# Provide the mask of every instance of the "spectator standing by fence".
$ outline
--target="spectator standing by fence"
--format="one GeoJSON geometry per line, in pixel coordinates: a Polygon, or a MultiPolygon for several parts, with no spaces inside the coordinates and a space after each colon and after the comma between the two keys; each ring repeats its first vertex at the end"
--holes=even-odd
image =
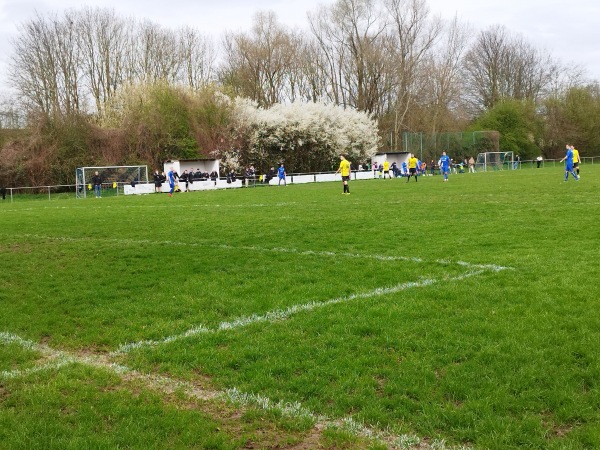
{"type": "Polygon", "coordinates": [[[184,170],[183,174],[182,172],[181,180],[183,180],[185,184],[185,192],[189,192],[189,186],[191,175],[191,173],[188,173],[187,170],[184,170]]]}
{"type": "Polygon", "coordinates": [[[102,179],[98,171],[95,171],[92,181],[94,190],[94,193],[96,198],[101,198],[101,191],[102,179]]]}
{"type": "Polygon", "coordinates": [[[473,157],[471,156],[468,161],[468,169],[469,173],[475,173],[475,168],[474,170],[475,165],[475,161],[473,157]]]}
{"type": "Polygon", "coordinates": [[[268,172],[265,176],[264,178],[264,182],[268,185],[270,182],[275,176],[276,172],[274,168],[275,167],[271,167],[268,172]]]}
{"type": "Polygon", "coordinates": [[[155,193],[157,193],[161,192],[162,183],[163,181],[162,176],[158,170],[158,169],[154,172],[153,176],[153,180],[155,185],[155,193]]]}
{"type": "Polygon", "coordinates": [[[245,173],[245,182],[247,187],[251,185],[250,184],[254,185],[255,183],[255,171],[254,166],[250,165],[252,166],[247,167],[245,173]]]}
{"type": "Polygon", "coordinates": [[[215,170],[213,170],[210,174],[210,180],[213,181],[213,182],[216,187],[217,183],[218,178],[219,180],[219,175],[217,171],[215,170]]]}

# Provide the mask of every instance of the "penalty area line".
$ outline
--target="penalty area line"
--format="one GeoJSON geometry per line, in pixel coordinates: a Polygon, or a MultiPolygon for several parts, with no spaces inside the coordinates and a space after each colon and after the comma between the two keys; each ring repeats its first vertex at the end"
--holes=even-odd
{"type": "Polygon", "coordinates": [[[388,430],[379,430],[355,421],[352,416],[334,419],[313,412],[298,402],[275,402],[264,396],[241,391],[234,387],[221,391],[205,389],[188,382],[177,380],[163,375],[145,374],[119,364],[112,363],[106,355],[98,355],[80,356],[53,349],[45,345],[26,340],[8,332],[0,332],[0,344],[15,344],[25,349],[39,352],[55,359],[55,361],[23,370],[0,371],[0,380],[5,379],[25,378],[30,375],[44,371],[58,370],[70,365],[78,364],[107,371],[119,376],[123,381],[140,382],[146,388],[166,394],[181,392],[190,398],[207,401],[215,400],[228,402],[234,405],[258,408],[267,411],[276,411],[287,417],[294,419],[309,419],[313,425],[313,429],[320,431],[324,429],[341,429],[356,436],[385,443],[390,449],[439,450],[452,450],[441,440],[435,440],[430,443],[413,434],[396,434],[388,430]]]}
{"type": "Polygon", "coordinates": [[[401,261],[416,263],[433,263],[446,266],[455,265],[472,269],[479,269],[490,270],[496,272],[513,268],[512,267],[490,264],[479,264],[460,261],[455,261],[448,259],[428,260],[417,257],[398,256],[390,255],[366,254],[343,252],[304,250],[293,248],[275,247],[271,248],[254,246],[234,246],[226,244],[220,244],[172,241],[168,240],[162,241],[155,241],[144,239],[124,239],[89,237],[74,238],[72,237],[56,237],[31,234],[21,234],[20,237],[63,242],[106,242],[125,245],[158,245],[187,247],[211,248],[227,250],[238,250],[254,252],[271,253],[283,253],[294,254],[304,256],[327,257],[340,257],[354,259],[368,259],[386,262],[401,261]]]}
{"type": "Polygon", "coordinates": [[[407,282],[389,287],[378,288],[368,292],[358,293],[323,301],[312,301],[304,304],[294,305],[284,309],[275,309],[262,314],[254,314],[240,317],[231,321],[222,322],[214,328],[210,328],[203,325],[195,326],[180,334],[173,335],[157,340],[144,340],[132,343],[123,344],[109,355],[115,356],[143,348],[151,348],[188,338],[201,335],[214,334],[221,331],[230,331],[261,323],[272,323],[286,320],[300,313],[324,308],[333,305],[345,303],[359,299],[365,299],[397,293],[408,289],[426,287],[441,282],[452,282],[483,274],[487,270],[481,269],[456,276],[442,279],[427,279],[420,281],[407,282]]]}

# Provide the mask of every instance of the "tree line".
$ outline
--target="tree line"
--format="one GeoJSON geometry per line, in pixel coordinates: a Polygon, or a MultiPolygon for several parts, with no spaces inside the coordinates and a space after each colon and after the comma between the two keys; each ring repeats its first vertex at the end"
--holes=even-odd
{"type": "MultiPolygon", "coordinates": [[[[402,150],[402,133],[407,131],[433,133],[453,131],[493,129],[501,132],[500,147],[530,159],[542,153],[549,157],[558,156],[566,141],[577,143],[583,154],[596,154],[600,148],[598,126],[600,115],[599,83],[586,81],[582,70],[566,66],[500,24],[477,32],[457,19],[446,20],[432,14],[425,0],[340,0],[308,13],[308,30],[301,31],[283,26],[272,12],[257,12],[250,31],[227,31],[219,44],[192,27],[168,29],[152,22],[120,17],[112,10],[88,7],[49,15],[37,15],[22,24],[13,45],[10,81],[20,100],[1,107],[0,126],[15,123],[20,116],[32,131],[83,122],[97,134],[133,134],[134,138],[122,136],[120,160],[143,156],[155,161],[178,152],[202,154],[239,143],[231,133],[233,126],[218,121],[212,124],[208,105],[191,115],[177,110],[176,130],[163,129],[159,136],[179,136],[156,146],[149,123],[169,121],[163,118],[135,116],[123,118],[123,92],[133,92],[135,86],[170,86],[188,99],[216,89],[231,97],[248,98],[262,108],[294,102],[324,102],[364,112],[377,120],[383,150],[402,150]]],[[[103,137],[79,143],[85,160],[85,146],[106,144],[103,137]]],[[[152,103],[159,110],[173,112],[174,105],[152,103]]],[[[173,95],[164,95],[163,102],[173,101],[173,95]]]]}

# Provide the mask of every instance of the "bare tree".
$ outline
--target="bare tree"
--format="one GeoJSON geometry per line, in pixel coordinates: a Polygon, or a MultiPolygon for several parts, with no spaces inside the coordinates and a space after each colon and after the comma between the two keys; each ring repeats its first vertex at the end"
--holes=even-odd
{"type": "Polygon", "coordinates": [[[331,86],[328,71],[327,59],[319,44],[314,38],[298,36],[295,46],[297,50],[293,70],[289,73],[290,92],[289,96],[291,100],[299,99],[304,101],[315,102],[330,99],[331,86]]]}
{"type": "Polygon", "coordinates": [[[556,78],[557,67],[550,56],[546,53],[535,48],[519,36],[513,36],[502,26],[494,26],[479,33],[475,42],[466,55],[464,61],[464,68],[467,85],[472,102],[479,110],[492,107],[504,98],[536,100],[552,82],[556,78]]]}
{"type": "Polygon", "coordinates": [[[329,95],[334,103],[355,107],[360,110],[372,113],[380,112],[380,100],[386,96],[389,60],[385,45],[387,38],[385,33],[386,24],[377,3],[373,0],[339,0],[329,8],[322,7],[318,12],[308,15],[311,29],[323,56],[322,70],[327,71],[331,88],[329,95]]]}
{"type": "Polygon", "coordinates": [[[173,82],[177,80],[178,75],[181,65],[178,39],[176,33],[152,22],[144,21],[136,30],[134,41],[134,46],[130,51],[133,57],[133,79],[144,82],[149,82],[162,81],[173,82]]]}
{"type": "Polygon", "coordinates": [[[327,19],[330,14],[330,10],[322,5],[317,11],[309,15],[309,23],[315,40],[310,43],[309,51],[313,53],[314,57],[313,59],[314,63],[308,66],[310,71],[308,75],[314,88],[322,88],[321,95],[325,97],[336,104],[342,105],[346,104],[342,87],[342,63],[345,57],[343,41],[335,38],[330,30],[331,27],[327,19]]]}
{"type": "Polygon", "coordinates": [[[188,27],[184,27],[178,31],[181,63],[179,77],[181,82],[193,89],[198,89],[206,85],[214,79],[216,54],[212,43],[208,38],[204,37],[195,29],[188,27]]]}
{"type": "Polygon", "coordinates": [[[225,48],[225,61],[221,74],[221,81],[234,88],[238,94],[246,96],[257,102],[262,106],[269,106],[287,99],[291,99],[292,94],[290,88],[290,75],[296,68],[296,56],[299,51],[298,40],[295,34],[287,30],[279,24],[274,12],[260,12],[255,17],[251,33],[226,33],[224,44],[225,48]]]}
{"type": "Polygon", "coordinates": [[[56,58],[59,70],[59,88],[58,92],[59,102],[62,108],[63,112],[67,115],[80,112],[82,106],[80,99],[80,86],[81,72],[79,68],[81,64],[81,54],[79,46],[77,44],[77,33],[74,14],[71,12],[66,12],[62,21],[54,21],[53,25],[57,48],[56,49],[56,58]]]}
{"type": "Polygon", "coordinates": [[[443,129],[450,129],[460,115],[462,95],[462,81],[461,77],[462,59],[466,51],[469,40],[470,28],[463,24],[456,17],[451,21],[445,24],[441,38],[425,62],[426,84],[422,94],[424,98],[420,101],[427,109],[426,119],[421,129],[427,130],[433,134],[443,129]]]}
{"type": "Polygon", "coordinates": [[[422,91],[427,74],[423,70],[428,56],[441,34],[443,25],[439,17],[430,18],[430,11],[425,0],[385,0],[385,5],[388,12],[392,30],[391,34],[392,38],[389,53],[394,60],[396,84],[394,91],[394,98],[389,102],[393,109],[393,135],[397,140],[402,130],[408,128],[406,117],[410,109],[422,91]]]}
{"type": "Polygon", "coordinates": [[[215,55],[210,41],[202,36],[195,30],[189,28],[173,31],[150,22],[137,23],[130,19],[119,18],[113,10],[94,8],[66,12],[63,16],[51,15],[38,15],[21,26],[20,33],[14,43],[11,80],[28,107],[47,114],[69,114],[83,111],[88,112],[88,101],[92,101],[98,114],[103,114],[107,104],[121,86],[133,83],[163,81],[185,84],[195,89],[209,82],[213,77],[215,55]]]}
{"type": "Polygon", "coordinates": [[[19,102],[17,102],[13,96],[2,95],[0,98],[0,129],[15,129],[22,128],[25,124],[25,116],[24,112],[20,107],[19,102]]]}
{"type": "Polygon", "coordinates": [[[78,69],[80,62],[79,48],[76,44],[75,26],[71,15],[67,14],[61,19],[56,16],[47,18],[37,15],[20,28],[21,33],[14,42],[14,52],[11,64],[12,68],[10,78],[29,108],[33,108],[50,115],[62,115],[80,111],[80,73],[78,69]]]}
{"type": "Polygon", "coordinates": [[[102,112],[106,103],[114,94],[125,78],[124,67],[127,49],[128,36],[131,32],[133,24],[116,16],[114,11],[105,9],[94,9],[86,8],[79,14],[78,19],[79,44],[82,52],[82,64],[89,90],[94,100],[98,112],[102,112]]]}

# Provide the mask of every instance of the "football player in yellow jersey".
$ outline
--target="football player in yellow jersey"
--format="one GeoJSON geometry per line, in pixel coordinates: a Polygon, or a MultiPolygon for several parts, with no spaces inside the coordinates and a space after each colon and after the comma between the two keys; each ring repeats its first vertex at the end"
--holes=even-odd
{"type": "Polygon", "coordinates": [[[350,194],[348,182],[350,178],[351,170],[351,163],[346,159],[344,155],[340,155],[340,165],[336,173],[340,172],[342,176],[343,186],[343,194],[350,194]]]}
{"type": "Polygon", "coordinates": [[[573,152],[573,167],[575,170],[577,175],[579,176],[579,167],[580,159],[579,152],[577,149],[576,150],[572,144],[571,147],[571,148],[573,152]]]}
{"type": "Polygon", "coordinates": [[[409,171],[407,181],[408,183],[410,180],[411,175],[414,175],[415,179],[415,182],[417,182],[417,169],[418,159],[411,152],[408,162],[408,167],[409,171]]]}
{"type": "Polygon", "coordinates": [[[387,176],[390,180],[391,178],[389,171],[390,164],[386,159],[383,164],[383,178],[385,179],[387,174],[387,176]]]}

